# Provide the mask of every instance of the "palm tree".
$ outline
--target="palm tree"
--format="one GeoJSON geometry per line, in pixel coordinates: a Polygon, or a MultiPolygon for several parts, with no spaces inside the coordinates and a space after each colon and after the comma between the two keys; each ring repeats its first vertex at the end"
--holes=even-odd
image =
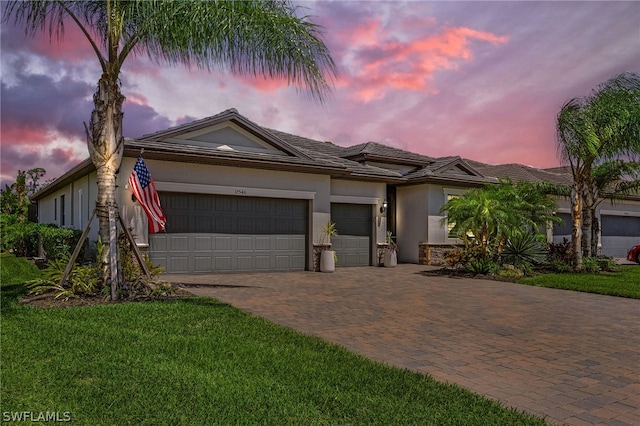
{"type": "Polygon", "coordinates": [[[108,210],[116,206],[116,173],[120,166],[123,154],[122,107],[125,98],[121,93],[119,80],[122,67],[129,56],[145,55],[159,63],[181,64],[210,70],[215,67],[227,67],[232,73],[260,75],[273,78],[284,78],[298,89],[305,89],[313,99],[322,102],[330,87],[327,77],[334,77],[337,69],[321,37],[320,28],[312,23],[307,16],[298,17],[298,9],[285,0],[245,1],[181,1],[153,0],[135,1],[113,0],[87,1],[42,0],[38,1],[10,1],[5,7],[4,21],[13,17],[16,23],[23,26],[28,36],[47,30],[51,38],[62,38],[65,25],[72,22],[78,26],[93,49],[102,71],[93,99],[94,107],[89,124],[85,126],[89,153],[97,172],[98,197],[97,208],[100,221],[100,236],[106,245],[103,259],[105,280],[111,279],[112,298],[115,298],[116,273],[112,275],[108,260],[109,244],[115,244],[109,236],[108,210]]]}
{"type": "Polygon", "coordinates": [[[627,161],[640,154],[640,76],[630,73],[623,73],[598,86],[589,97],[572,99],[563,106],[558,115],[556,123],[558,151],[562,161],[570,165],[573,178],[571,199],[572,207],[572,239],[574,268],[578,270],[582,268],[582,257],[591,255],[593,214],[598,196],[598,185],[593,173],[593,168],[605,162],[616,160],[627,161]]]}
{"type": "Polygon", "coordinates": [[[472,189],[460,196],[451,199],[441,208],[441,212],[447,212],[447,216],[442,222],[454,223],[452,230],[464,243],[466,248],[477,247],[484,258],[499,254],[510,237],[516,235],[536,233],[541,225],[556,220],[552,214],[555,209],[555,202],[541,191],[535,184],[523,183],[514,184],[509,180],[502,180],[497,184],[487,184],[482,187],[472,189]]]}

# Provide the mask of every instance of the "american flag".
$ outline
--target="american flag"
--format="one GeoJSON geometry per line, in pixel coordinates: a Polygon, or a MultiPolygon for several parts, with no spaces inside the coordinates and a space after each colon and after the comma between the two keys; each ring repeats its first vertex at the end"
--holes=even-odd
{"type": "Polygon", "coordinates": [[[158,232],[164,230],[166,223],[166,219],[158,197],[154,182],[146,165],[141,155],[135,165],[132,173],[129,179],[129,184],[134,196],[141,206],[147,215],[149,227],[149,232],[153,234],[158,232]]]}

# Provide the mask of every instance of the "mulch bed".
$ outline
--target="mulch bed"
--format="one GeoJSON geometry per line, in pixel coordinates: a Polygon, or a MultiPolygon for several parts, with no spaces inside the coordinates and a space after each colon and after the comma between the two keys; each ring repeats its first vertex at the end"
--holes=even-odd
{"type": "Polygon", "coordinates": [[[449,278],[457,279],[462,278],[480,279],[487,280],[507,282],[516,282],[515,278],[506,277],[495,275],[488,275],[478,274],[476,275],[458,270],[454,269],[444,268],[440,268],[442,269],[424,271],[420,273],[425,276],[446,276],[449,278]]]}
{"type": "Polygon", "coordinates": [[[75,307],[103,305],[131,302],[143,302],[163,300],[171,300],[190,297],[194,297],[192,294],[180,288],[176,288],[174,292],[168,295],[158,296],[153,296],[141,295],[120,299],[116,301],[112,301],[109,297],[99,296],[84,296],[65,300],[61,297],[56,299],[53,291],[38,295],[28,294],[24,296],[19,300],[19,304],[27,305],[39,308],[54,308],[75,307]]]}

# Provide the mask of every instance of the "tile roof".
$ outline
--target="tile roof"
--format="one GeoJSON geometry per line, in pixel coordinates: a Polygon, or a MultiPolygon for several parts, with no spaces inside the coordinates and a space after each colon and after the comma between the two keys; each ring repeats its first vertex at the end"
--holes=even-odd
{"type": "Polygon", "coordinates": [[[511,164],[491,165],[471,160],[467,160],[468,163],[485,176],[504,179],[508,178],[515,182],[523,181],[530,182],[546,181],[557,184],[566,185],[570,185],[572,181],[571,174],[564,172],[565,168],[539,169],[519,164],[511,164]]]}
{"type": "Polygon", "coordinates": [[[389,160],[406,164],[427,164],[433,162],[434,158],[396,148],[375,142],[368,142],[356,145],[346,148],[342,157],[349,158],[361,158],[383,160],[389,160]]]}

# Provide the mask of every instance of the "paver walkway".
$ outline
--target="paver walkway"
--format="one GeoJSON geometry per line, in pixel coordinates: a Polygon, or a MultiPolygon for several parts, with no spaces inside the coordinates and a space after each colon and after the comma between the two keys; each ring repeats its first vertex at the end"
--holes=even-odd
{"type": "Polygon", "coordinates": [[[548,421],[572,424],[640,425],[640,300],[636,300],[490,281],[427,276],[419,274],[427,267],[415,265],[400,265],[396,268],[337,268],[334,274],[306,272],[222,275],[163,275],[170,282],[202,284],[186,288],[194,294],[213,297],[274,322],[343,346],[376,361],[429,374],[437,379],[453,383],[533,414],[547,417],[548,421]]]}

